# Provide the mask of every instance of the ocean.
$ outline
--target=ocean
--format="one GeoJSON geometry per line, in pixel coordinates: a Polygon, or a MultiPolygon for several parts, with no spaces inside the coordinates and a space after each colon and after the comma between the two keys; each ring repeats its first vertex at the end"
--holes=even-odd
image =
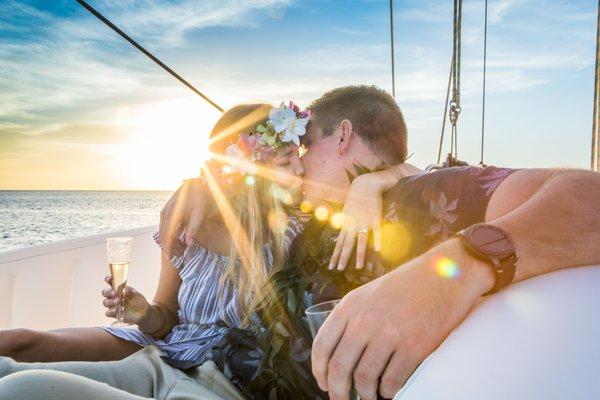
{"type": "Polygon", "coordinates": [[[158,224],[160,210],[173,192],[167,191],[0,191],[0,252],[32,245],[85,236],[112,231],[125,230],[149,225],[158,224]]]}

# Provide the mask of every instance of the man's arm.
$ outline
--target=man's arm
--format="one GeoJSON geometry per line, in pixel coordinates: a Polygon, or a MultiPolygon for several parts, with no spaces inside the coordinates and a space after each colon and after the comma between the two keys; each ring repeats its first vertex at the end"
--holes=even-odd
{"type": "MultiPolygon", "coordinates": [[[[465,317],[479,298],[490,290],[494,283],[494,276],[489,267],[466,252],[459,239],[450,239],[392,272],[349,293],[324,323],[315,340],[312,353],[313,372],[322,389],[328,390],[332,399],[346,399],[353,380],[360,397],[364,399],[375,399],[377,390],[385,397],[391,397],[399,390],[416,367],[443,342],[446,337],[465,317]],[[459,274],[450,278],[438,273],[440,263],[454,262],[459,268],[459,274]]],[[[525,170],[512,173],[497,189],[489,202],[485,221],[510,232],[517,249],[518,263],[515,281],[560,269],[582,265],[600,263],[600,251],[596,248],[600,240],[600,174],[583,171],[557,170],[525,170]]]]}
{"type": "Polygon", "coordinates": [[[588,171],[574,170],[520,170],[505,179],[492,196],[486,212],[486,222],[499,227],[510,233],[517,249],[518,263],[514,281],[519,281],[531,277],[565,268],[600,263],[600,251],[598,247],[600,240],[600,174],[588,171]]]}

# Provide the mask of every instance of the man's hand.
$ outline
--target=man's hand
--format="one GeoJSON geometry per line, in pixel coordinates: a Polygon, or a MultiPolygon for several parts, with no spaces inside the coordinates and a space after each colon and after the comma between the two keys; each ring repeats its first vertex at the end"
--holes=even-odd
{"type": "Polygon", "coordinates": [[[447,336],[464,318],[480,296],[493,287],[494,277],[489,267],[466,253],[458,239],[453,239],[435,248],[388,274],[350,292],[333,311],[317,334],[312,351],[312,363],[313,373],[322,389],[328,391],[331,399],[347,399],[352,383],[363,400],[376,399],[377,390],[383,397],[393,397],[420,363],[440,345],[447,336]],[[444,277],[437,269],[442,258],[447,258],[456,262],[460,272],[453,278],[444,277]]]}
{"type": "Polygon", "coordinates": [[[167,202],[160,213],[159,234],[159,239],[166,254],[169,258],[175,255],[180,256],[185,249],[186,245],[191,245],[196,243],[200,226],[206,214],[212,199],[204,184],[200,178],[188,180],[179,188],[167,202]],[[179,236],[185,227],[185,244],[179,240],[179,236]]]}

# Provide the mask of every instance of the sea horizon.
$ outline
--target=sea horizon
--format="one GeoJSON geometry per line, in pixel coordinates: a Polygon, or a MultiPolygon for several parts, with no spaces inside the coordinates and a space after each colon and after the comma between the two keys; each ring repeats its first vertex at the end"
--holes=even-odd
{"type": "Polygon", "coordinates": [[[0,252],[12,250],[33,245],[51,243],[56,241],[88,236],[107,232],[126,230],[154,224],[158,224],[160,210],[173,192],[168,190],[11,190],[1,189],[0,197],[0,252]]]}

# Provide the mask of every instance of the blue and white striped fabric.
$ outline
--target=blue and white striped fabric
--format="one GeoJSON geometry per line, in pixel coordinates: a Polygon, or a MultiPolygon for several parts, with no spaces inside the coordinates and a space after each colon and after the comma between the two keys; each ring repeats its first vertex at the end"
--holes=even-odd
{"type": "MultiPolygon", "coordinates": [[[[181,283],[178,295],[179,309],[178,314],[180,321],[163,339],[157,340],[135,328],[106,326],[101,328],[113,335],[122,339],[134,342],[142,346],[153,344],[161,350],[166,361],[183,369],[199,365],[206,361],[206,355],[229,327],[240,328],[244,316],[238,302],[238,292],[231,281],[226,281],[221,294],[220,281],[228,260],[227,256],[215,253],[197,245],[188,246],[181,257],[173,257],[170,262],[179,272],[181,283]]],[[[304,225],[296,217],[289,217],[285,243],[288,250],[293,239],[304,229],[304,225]]],[[[268,267],[272,265],[272,254],[268,245],[264,248],[268,267]]],[[[160,245],[157,232],[153,239],[160,245]]]]}

